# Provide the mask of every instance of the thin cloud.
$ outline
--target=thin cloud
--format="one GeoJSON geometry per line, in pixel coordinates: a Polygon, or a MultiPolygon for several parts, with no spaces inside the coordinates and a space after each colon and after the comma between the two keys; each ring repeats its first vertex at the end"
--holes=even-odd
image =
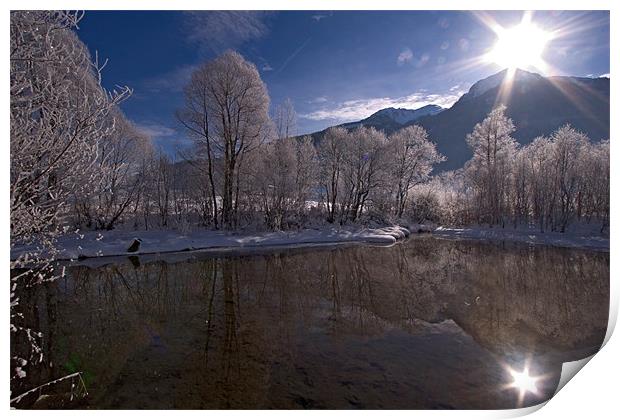
{"type": "Polygon", "coordinates": [[[140,131],[145,134],[152,138],[170,137],[177,135],[177,131],[174,129],[164,125],[157,123],[148,121],[144,122],[134,122],[135,127],[140,131]]]}
{"type": "Polygon", "coordinates": [[[147,79],[142,82],[143,89],[148,92],[152,93],[171,92],[181,92],[189,82],[192,74],[198,67],[197,65],[186,65],[152,78],[147,79]]]}
{"type": "Polygon", "coordinates": [[[610,73],[604,73],[606,74],[602,74],[598,77],[603,78],[610,78],[610,73]]]}
{"type": "Polygon", "coordinates": [[[412,51],[408,48],[406,48],[398,55],[397,59],[397,63],[398,65],[402,65],[411,62],[413,59],[413,55],[412,51]]]}
{"type": "Polygon", "coordinates": [[[202,47],[212,51],[216,51],[228,48],[233,48],[251,40],[265,36],[269,31],[266,21],[270,13],[261,11],[193,11],[184,13],[187,17],[186,26],[189,40],[198,44],[202,47]]]}
{"type": "Polygon", "coordinates": [[[276,73],[279,73],[284,70],[291,61],[302,51],[309,42],[311,38],[309,38],[303,42],[301,46],[294,51],[291,55],[287,57],[276,73]]]}
{"type": "Polygon", "coordinates": [[[441,94],[433,94],[423,91],[419,91],[406,96],[394,98],[387,97],[377,98],[371,98],[352,100],[342,102],[329,107],[325,107],[305,114],[301,114],[300,118],[316,121],[330,121],[340,123],[361,120],[382,109],[392,107],[397,108],[416,109],[426,105],[433,104],[448,108],[464,94],[467,90],[456,90],[441,94]]]}
{"type": "Polygon", "coordinates": [[[319,22],[323,19],[328,17],[327,15],[317,14],[313,15],[310,17],[317,22],[319,22]]]}
{"type": "Polygon", "coordinates": [[[268,63],[264,63],[261,69],[262,71],[267,72],[272,71],[275,69],[268,63]]]}
{"type": "Polygon", "coordinates": [[[328,99],[324,96],[320,96],[307,101],[307,103],[311,104],[315,104],[324,103],[328,101],[328,99]]]}

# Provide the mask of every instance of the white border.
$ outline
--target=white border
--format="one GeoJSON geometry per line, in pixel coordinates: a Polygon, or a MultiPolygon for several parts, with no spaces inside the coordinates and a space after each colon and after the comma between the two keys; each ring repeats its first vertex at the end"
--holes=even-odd
{"type": "MultiPolygon", "coordinates": [[[[240,10],[373,10],[379,8],[386,10],[611,10],[611,73],[615,74],[620,50],[618,31],[620,2],[597,0],[579,1],[523,0],[519,1],[475,0],[462,1],[440,0],[429,1],[365,0],[346,1],[338,0],[264,0],[260,2],[229,0],[223,3],[204,1],[176,0],[123,1],[117,0],[96,1],[92,0],[46,1],[22,0],[11,4],[5,1],[3,57],[8,61],[9,53],[9,9],[18,9],[145,10],[217,9],[240,10]]],[[[620,355],[620,343],[618,337],[612,337],[606,345],[579,374],[540,410],[535,412],[531,418],[610,418],[617,412],[617,401],[618,360],[616,355],[620,355]]],[[[169,416],[223,418],[230,419],[237,416],[250,417],[254,420],[287,419],[291,416],[309,418],[318,415],[329,418],[355,417],[361,419],[388,415],[400,418],[469,418],[474,419],[515,417],[533,411],[532,409],[499,411],[417,411],[413,412],[393,411],[387,413],[375,411],[325,411],[320,413],[299,411],[177,411],[172,414],[165,411],[150,411],[142,415],[161,420],[169,416]]],[[[611,207],[612,211],[611,231],[616,233],[618,201],[620,194],[619,172],[620,150],[612,139],[611,158],[611,207]]],[[[4,170],[0,172],[5,200],[9,195],[9,95],[5,94],[3,104],[2,132],[4,140],[1,145],[4,162],[4,170]]],[[[43,416],[54,419],[78,418],[86,414],[80,411],[44,412],[8,410],[9,381],[5,379],[2,383],[5,397],[5,409],[12,417],[28,419],[43,416]]],[[[611,237],[611,296],[612,302],[610,316],[614,325],[618,310],[618,264],[615,259],[618,253],[611,237]]],[[[9,379],[9,358],[8,331],[9,309],[5,306],[5,324],[7,331],[1,350],[0,359],[3,364],[3,377],[9,379]]],[[[4,222],[1,226],[2,249],[7,262],[9,253],[9,219],[8,204],[1,208],[4,222]]],[[[616,116],[611,122],[612,137],[618,133],[618,83],[611,82],[611,115],[616,116]]],[[[123,417],[134,416],[132,411],[111,412],[103,411],[88,412],[91,417],[104,419],[111,415],[123,417]]],[[[7,61],[2,69],[6,88],[9,80],[9,67],[7,61]]],[[[9,302],[8,269],[7,263],[5,291],[5,302],[9,302]]]]}

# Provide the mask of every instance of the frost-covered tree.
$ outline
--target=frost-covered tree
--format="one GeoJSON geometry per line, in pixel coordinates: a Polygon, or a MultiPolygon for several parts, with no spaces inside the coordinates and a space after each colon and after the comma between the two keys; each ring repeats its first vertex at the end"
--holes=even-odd
{"type": "Polygon", "coordinates": [[[75,217],[78,225],[90,228],[112,230],[115,225],[132,206],[136,207],[142,186],[146,179],[137,172],[143,156],[149,156],[149,150],[152,146],[148,137],[142,133],[119,111],[112,112],[108,123],[111,127],[108,134],[100,140],[97,155],[97,160],[93,168],[97,174],[90,188],[75,196],[75,217]]]}
{"type": "Polygon", "coordinates": [[[284,102],[276,107],[273,120],[274,122],[277,136],[281,139],[285,139],[289,138],[295,134],[297,119],[293,103],[288,97],[284,102]]]}
{"type": "Polygon", "coordinates": [[[284,226],[286,217],[293,208],[293,200],[295,192],[296,155],[293,140],[286,138],[279,138],[263,146],[258,152],[259,156],[258,166],[259,170],[256,176],[266,225],[271,229],[282,230],[284,226]]]}
{"type": "Polygon", "coordinates": [[[523,181],[517,181],[517,185],[524,181],[527,184],[526,189],[528,196],[527,202],[528,206],[527,213],[540,230],[544,233],[548,213],[548,209],[552,199],[551,190],[551,167],[550,163],[551,155],[551,145],[549,139],[541,136],[534,139],[533,142],[523,147],[520,153],[522,162],[525,166],[525,173],[520,175],[526,179],[523,181]]]}
{"type": "Polygon", "coordinates": [[[577,215],[579,219],[585,218],[587,223],[597,219],[601,224],[601,232],[604,232],[609,226],[610,186],[610,144],[609,140],[605,140],[598,143],[588,145],[587,152],[580,162],[581,172],[583,177],[577,215]]]}
{"type": "Polygon", "coordinates": [[[298,218],[302,218],[307,208],[307,203],[312,196],[316,195],[316,191],[318,186],[319,166],[317,151],[310,136],[305,136],[296,140],[294,145],[295,149],[296,168],[295,175],[295,205],[298,218]]]}
{"type": "Polygon", "coordinates": [[[118,103],[131,92],[126,88],[115,94],[107,92],[100,86],[99,66],[92,62],[87,49],[71,29],[79,22],[81,15],[74,13],[39,11],[11,12],[11,15],[11,228],[12,240],[26,241],[44,232],[56,230],[59,212],[66,210],[64,206],[69,195],[87,187],[95,172],[93,166],[97,159],[100,142],[114,130],[114,125],[109,123],[108,116],[118,103]]]}
{"type": "Polygon", "coordinates": [[[343,190],[340,219],[341,223],[347,220],[355,221],[364,210],[372,193],[385,186],[386,174],[387,139],[384,133],[371,127],[360,126],[347,135],[348,139],[345,147],[342,172],[343,190]]]}
{"type": "Polygon", "coordinates": [[[506,204],[506,197],[511,163],[515,153],[517,143],[511,136],[515,129],[512,120],[505,115],[505,106],[501,105],[495,109],[480,123],[476,124],[472,132],[466,136],[466,140],[473,153],[473,157],[466,165],[466,171],[476,190],[479,200],[478,216],[480,221],[492,225],[504,223],[503,215],[506,204]]]}
{"type": "Polygon", "coordinates": [[[320,144],[318,152],[319,156],[321,171],[320,175],[321,181],[321,185],[325,195],[325,202],[327,213],[327,222],[332,223],[335,221],[336,211],[339,195],[342,174],[344,166],[345,154],[348,138],[348,131],[341,127],[332,127],[327,130],[320,144]]]}
{"type": "Polygon", "coordinates": [[[581,169],[579,163],[590,140],[582,133],[567,125],[560,128],[552,134],[550,139],[552,144],[552,157],[553,195],[555,203],[553,211],[554,215],[553,230],[559,229],[563,233],[576,209],[576,204],[575,199],[577,198],[580,186],[581,169]]]}
{"type": "Polygon", "coordinates": [[[434,165],[445,160],[443,156],[437,152],[435,144],[431,142],[426,131],[420,126],[414,125],[399,130],[388,137],[389,146],[388,150],[391,180],[395,198],[394,211],[395,216],[401,217],[406,207],[410,189],[415,186],[428,180],[434,165]]]}
{"type": "Polygon", "coordinates": [[[15,11],[10,13],[10,193],[11,245],[35,242],[39,244],[40,252],[24,253],[11,261],[11,324],[12,340],[22,334],[31,345],[32,354],[15,356],[12,377],[24,376],[25,364],[42,360],[42,354],[33,330],[20,325],[17,291],[18,280],[30,280],[29,284],[54,279],[51,262],[54,252],[54,238],[67,227],[62,216],[67,212],[69,197],[89,188],[97,175],[95,170],[100,144],[114,127],[109,125],[109,114],[131,91],[126,88],[110,93],[101,88],[100,65],[92,60],[85,45],[79,40],[73,31],[82,17],[81,13],[49,11],[15,11]]]}
{"type": "MultiPolygon", "coordinates": [[[[186,104],[178,114],[179,119],[197,141],[198,146],[205,149],[212,192],[213,210],[217,212],[217,189],[221,197],[220,224],[226,228],[232,228],[236,226],[241,181],[239,177],[245,154],[265,141],[271,133],[271,121],[268,114],[269,100],[267,89],[254,65],[246,60],[237,52],[229,51],[204,64],[193,73],[190,83],[185,88],[186,104]],[[221,170],[220,188],[216,187],[215,173],[217,165],[221,170]]],[[[216,212],[213,218],[217,220],[216,212]]]]}

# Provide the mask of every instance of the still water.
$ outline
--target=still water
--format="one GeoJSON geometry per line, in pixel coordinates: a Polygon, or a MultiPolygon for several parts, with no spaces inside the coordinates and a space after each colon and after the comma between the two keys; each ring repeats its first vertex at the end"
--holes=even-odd
{"type": "Polygon", "coordinates": [[[94,408],[202,408],[209,409],[246,408],[493,409],[533,405],[550,398],[559,382],[562,362],[584,358],[596,352],[602,343],[607,325],[609,300],[609,253],[416,237],[391,247],[356,246],[271,252],[265,255],[217,256],[197,253],[179,254],[166,261],[118,260],[100,267],[72,266],[65,279],[29,291],[30,309],[24,314],[44,335],[45,361],[19,385],[22,390],[80,370],[89,396],[59,403],[51,396],[22,402],[23,406],[94,408]],[[511,370],[521,372],[527,366],[536,383],[529,392],[513,386],[511,370]]]}

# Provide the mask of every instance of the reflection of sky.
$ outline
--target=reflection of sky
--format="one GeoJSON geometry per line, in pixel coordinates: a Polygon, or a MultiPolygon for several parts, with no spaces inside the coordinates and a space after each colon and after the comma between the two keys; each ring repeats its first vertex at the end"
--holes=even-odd
{"type": "Polygon", "coordinates": [[[418,237],[389,248],[354,246],[346,248],[293,250],[283,253],[214,259],[199,253],[140,256],[141,265],[122,259],[91,270],[71,268],[65,281],[51,283],[48,290],[58,301],[57,305],[36,307],[42,316],[64,326],[62,337],[52,334],[52,346],[64,346],[67,339],[99,377],[110,372],[120,372],[119,378],[107,376],[116,386],[88,389],[93,393],[108,392],[136,405],[133,393],[153,397],[155,386],[161,391],[147,403],[164,403],[187,390],[196,400],[184,400],[189,405],[203,397],[193,394],[197,382],[213,402],[222,388],[219,378],[230,372],[244,372],[228,390],[239,402],[252,403],[254,380],[269,376],[271,396],[284,405],[293,388],[298,395],[327,406],[348,407],[347,396],[356,395],[354,403],[393,408],[480,408],[530,406],[550,397],[557,386],[563,361],[582,359],[596,352],[604,336],[609,292],[609,254],[557,248],[486,244],[418,237]],[[522,392],[511,372],[527,371],[536,381],[536,392],[522,392]],[[582,292],[584,277],[589,279],[587,295],[582,292]],[[151,258],[170,258],[170,263],[154,262],[151,258]]]}
{"type": "MultiPolygon", "coordinates": [[[[121,12],[89,11],[80,25],[79,35],[93,51],[110,60],[104,71],[104,83],[109,87],[126,84],[134,89],[134,95],[123,106],[128,116],[153,136],[156,142],[170,152],[178,145],[188,144],[186,137],[175,121],[174,111],[182,105],[182,88],[197,65],[227,48],[235,48],[256,65],[268,88],[273,103],[280,103],[289,96],[298,112],[298,134],[312,132],[340,122],[361,119],[378,110],[389,106],[414,108],[430,103],[449,106],[476,81],[501,70],[496,64],[475,62],[493,46],[496,36],[478,17],[466,12],[295,12],[232,14],[161,12],[121,12]]],[[[551,41],[542,57],[552,65],[554,74],[593,76],[609,73],[609,12],[536,12],[533,23],[547,30],[558,30],[563,35],[551,41]]],[[[489,14],[501,25],[508,26],[519,23],[522,13],[504,11],[489,14]]]]}

